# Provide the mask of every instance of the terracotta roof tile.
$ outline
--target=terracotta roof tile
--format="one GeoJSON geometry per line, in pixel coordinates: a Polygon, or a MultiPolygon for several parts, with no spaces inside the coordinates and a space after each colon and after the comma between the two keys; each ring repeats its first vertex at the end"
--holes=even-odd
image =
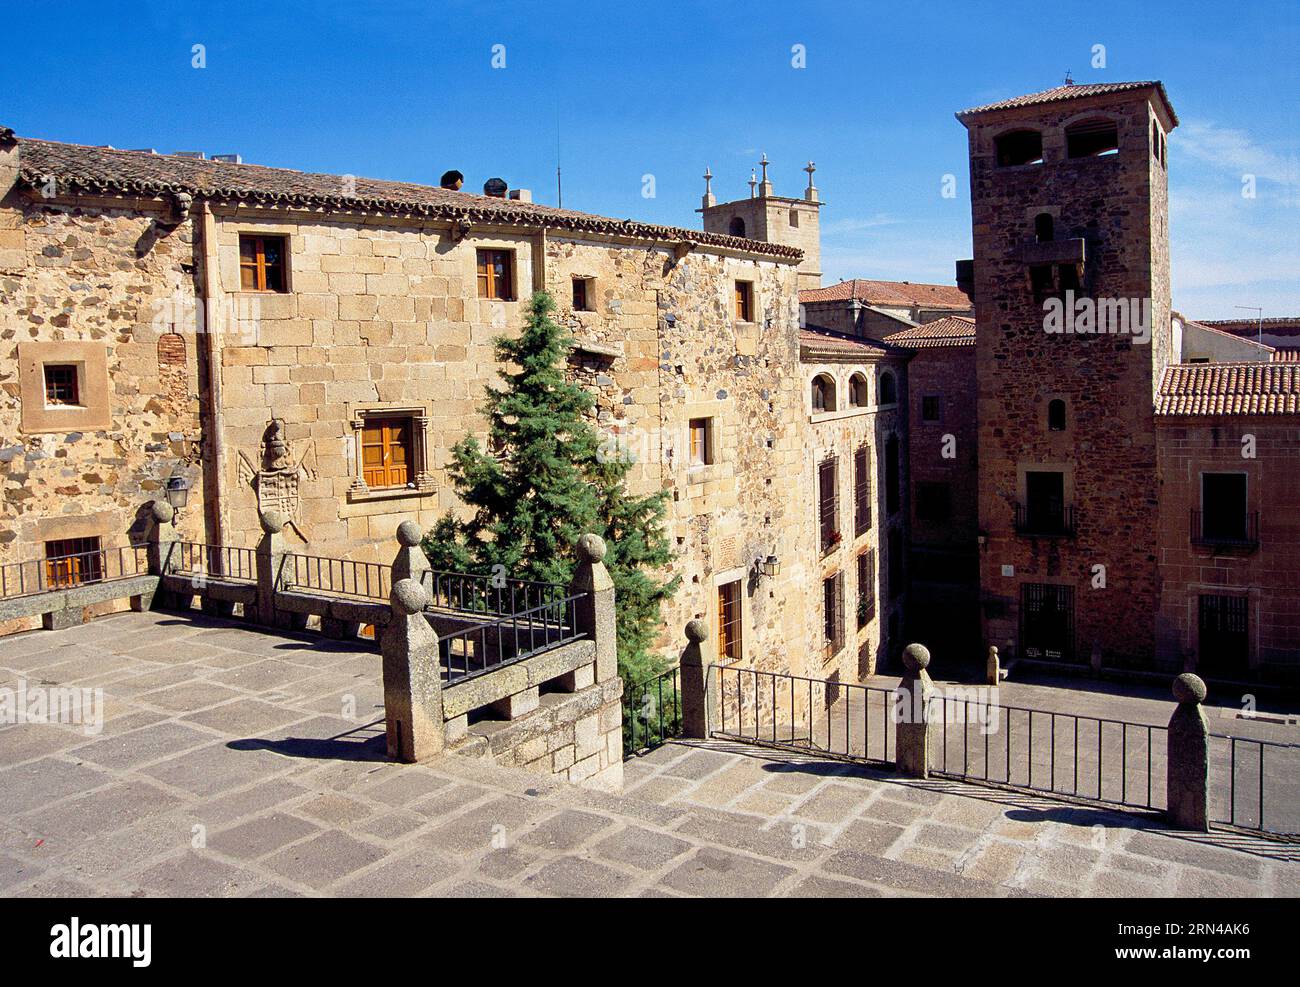
{"type": "Polygon", "coordinates": [[[809,329],[801,329],[799,339],[802,352],[808,355],[827,354],[843,355],[866,354],[899,353],[898,349],[880,341],[868,338],[852,337],[826,331],[809,329]]]}
{"type": "Polygon", "coordinates": [[[356,210],[388,215],[411,215],[494,224],[534,226],[715,246],[756,254],[797,259],[803,256],[798,248],[711,233],[605,217],[533,203],[526,203],[423,185],[298,171],[250,164],[237,164],[134,151],[53,142],[19,137],[18,141],[20,179],[32,187],[52,176],[60,188],[81,193],[155,196],[173,192],[186,192],[194,196],[272,206],[356,210]]]}
{"type": "Polygon", "coordinates": [[[1300,317],[1274,317],[1261,320],[1255,319],[1208,320],[1202,319],[1192,320],[1203,326],[1246,338],[1252,338],[1260,331],[1280,336],[1300,336],[1300,317]]]}
{"type": "Polygon", "coordinates": [[[974,318],[960,316],[950,316],[921,325],[890,334],[884,337],[884,341],[890,344],[912,348],[925,348],[951,346],[974,346],[976,338],[974,318]]]}
{"type": "Polygon", "coordinates": [[[800,303],[846,301],[854,298],[866,304],[886,306],[914,306],[968,310],[972,305],[970,298],[955,285],[887,281],[863,279],[851,279],[831,286],[800,290],[800,303]]]}
{"type": "Polygon", "coordinates": [[[955,115],[959,121],[984,113],[1037,105],[1072,99],[1147,89],[1156,89],[1175,127],[1178,122],[1163,85],[1159,80],[1105,83],[1061,85],[1048,90],[1024,95],[960,111],[955,115]]]}
{"type": "Polygon", "coordinates": [[[1157,398],[1156,413],[1163,416],[1266,415],[1300,414],[1300,364],[1258,362],[1225,364],[1179,364],[1166,367],[1157,398]]]}

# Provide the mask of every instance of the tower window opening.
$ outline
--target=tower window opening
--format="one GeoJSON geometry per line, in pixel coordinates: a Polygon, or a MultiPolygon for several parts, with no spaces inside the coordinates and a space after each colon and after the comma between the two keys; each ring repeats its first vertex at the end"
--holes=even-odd
{"type": "Polygon", "coordinates": [[[1038,164],[1043,162],[1042,137],[1041,132],[1030,130],[1017,130],[995,137],[995,148],[998,167],[1006,167],[1027,164],[1038,164]]]}
{"type": "Polygon", "coordinates": [[[1118,131],[1116,123],[1110,120],[1091,120],[1082,122],[1066,128],[1067,157],[1072,158],[1094,157],[1118,153],[1118,131]]]}

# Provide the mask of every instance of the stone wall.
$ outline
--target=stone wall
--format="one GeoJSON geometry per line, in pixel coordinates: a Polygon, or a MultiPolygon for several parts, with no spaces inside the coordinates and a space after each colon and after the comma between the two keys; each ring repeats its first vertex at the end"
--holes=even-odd
{"type": "Polygon", "coordinates": [[[203,497],[197,466],[186,460],[197,450],[200,433],[198,390],[204,337],[194,332],[194,229],[189,221],[165,227],[161,203],[39,198],[10,191],[0,208],[5,247],[0,275],[0,478],[4,493],[0,513],[0,563],[43,559],[47,540],[98,536],[107,550],[144,540],[144,512],[174,470],[186,476],[195,486],[177,528],[183,538],[203,541],[203,497]],[[42,363],[70,363],[80,367],[80,407],[46,407],[42,363]]]}

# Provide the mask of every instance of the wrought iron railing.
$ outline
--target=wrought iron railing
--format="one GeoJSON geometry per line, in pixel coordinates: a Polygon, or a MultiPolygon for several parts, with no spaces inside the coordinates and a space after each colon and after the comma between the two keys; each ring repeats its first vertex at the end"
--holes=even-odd
{"type": "Polygon", "coordinates": [[[680,668],[674,667],[661,674],[626,687],[622,699],[623,749],[625,758],[648,752],[681,733],[680,668]]]}
{"type": "Polygon", "coordinates": [[[276,589],[281,592],[294,591],[388,601],[391,589],[391,565],[385,564],[288,553],[283,556],[276,578],[276,589]]]}
{"type": "Polygon", "coordinates": [[[444,682],[452,684],[534,656],[579,639],[585,636],[576,627],[577,603],[587,594],[576,594],[526,610],[469,626],[438,637],[444,682]]]}
{"type": "Polygon", "coordinates": [[[712,665],[709,672],[717,695],[711,698],[716,735],[817,754],[883,762],[891,761],[894,693],[891,689],[810,678],[735,666],[712,665]]]}
{"type": "Polygon", "coordinates": [[[1214,822],[1276,834],[1300,835],[1300,744],[1218,735],[1211,735],[1210,767],[1211,811],[1214,822]]]}
{"type": "Polygon", "coordinates": [[[251,548],[233,547],[192,542],[178,541],[169,545],[167,557],[164,561],[164,573],[171,575],[189,576],[193,579],[214,578],[243,582],[255,582],[257,577],[255,550],[251,548]]]}
{"type": "Polygon", "coordinates": [[[1065,506],[1059,511],[1030,510],[1027,505],[1016,503],[1014,507],[1014,524],[1016,533],[1021,536],[1050,538],[1054,537],[1075,538],[1077,531],[1075,506],[1065,506]]]}
{"type": "Polygon", "coordinates": [[[1167,733],[1166,727],[935,695],[929,707],[931,754],[938,773],[958,778],[1144,809],[1164,809],[1167,733]]]}
{"type": "Polygon", "coordinates": [[[1242,548],[1250,549],[1257,548],[1259,544],[1259,512],[1249,512],[1232,519],[1232,523],[1225,523],[1226,519],[1215,514],[1208,525],[1203,511],[1193,509],[1190,513],[1190,535],[1192,543],[1200,546],[1242,548]]]}
{"type": "Polygon", "coordinates": [[[0,565],[0,599],[23,597],[90,584],[106,582],[148,574],[148,545],[128,545],[115,548],[106,548],[0,565]]]}
{"type": "Polygon", "coordinates": [[[454,572],[428,571],[421,575],[422,584],[429,594],[432,608],[498,615],[521,613],[564,600],[568,595],[568,587],[560,584],[454,572]]]}

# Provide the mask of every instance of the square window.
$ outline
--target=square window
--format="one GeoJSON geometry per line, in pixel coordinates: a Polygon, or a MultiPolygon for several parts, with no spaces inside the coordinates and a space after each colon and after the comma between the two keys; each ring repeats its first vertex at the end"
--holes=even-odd
{"type": "Polygon", "coordinates": [[[876,595],[875,586],[875,550],[869,550],[860,554],[857,559],[858,602],[857,617],[857,625],[859,629],[865,627],[874,616],[876,595]]]}
{"type": "Polygon", "coordinates": [[[572,307],[574,311],[593,311],[592,279],[583,277],[573,277],[572,282],[572,307]]]}
{"type": "Polygon", "coordinates": [[[477,267],[478,297],[483,298],[509,301],[514,299],[514,251],[504,250],[478,249],[477,254],[477,267]]]}
{"type": "Polygon", "coordinates": [[[749,323],[753,321],[753,283],[744,281],[735,281],[735,317],[737,321],[749,323]]]}
{"type": "Polygon", "coordinates": [[[44,377],[45,399],[46,406],[77,406],[81,404],[80,391],[79,368],[73,364],[46,364],[43,368],[44,377]]]}
{"type": "Polygon", "coordinates": [[[741,580],[735,580],[718,586],[718,658],[722,661],[739,661],[742,656],[743,634],[741,580]]]}
{"type": "Polygon", "coordinates": [[[713,463],[712,433],[712,418],[694,418],[689,420],[690,466],[705,466],[713,463]]]}
{"type": "Polygon", "coordinates": [[[843,647],[844,640],[843,615],[843,572],[838,572],[823,580],[823,605],[824,633],[829,652],[833,655],[843,647]]]}
{"type": "Polygon", "coordinates": [[[378,417],[366,416],[361,432],[362,477],[368,489],[388,489],[414,486],[415,460],[413,419],[409,417],[378,417]]]}
{"type": "Polygon", "coordinates": [[[240,290],[245,291],[255,291],[285,293],[288,289],[286,273],[287,263],[287,245],[285,237],[255,234],[241,234],[239,238],[240,256],[240,290]]]}
{"type": "Polygon", "coordinates": [[[97,581],[103,578],[103,558],[99,536],[51,540],[45,543],[45,567],[46,583],[49,588],[69,587],[97,581]]]}
{"type": "Polygon", "coordinates": [[[839,544],[842,538],[838,523],[838,485],[837,480],[838,460],[835,456],[820,462],[818,469],[818,492],[820,539],[822,551],[827,552],[839,544]]]}
{"type": "Polygon", "coordinates": [[[940,420],[941,416],[941,400],[939,396],[935,395],[926,395],[922,397],[921,408],[921,416],[923,421],[936,422],[940,420]]]}

